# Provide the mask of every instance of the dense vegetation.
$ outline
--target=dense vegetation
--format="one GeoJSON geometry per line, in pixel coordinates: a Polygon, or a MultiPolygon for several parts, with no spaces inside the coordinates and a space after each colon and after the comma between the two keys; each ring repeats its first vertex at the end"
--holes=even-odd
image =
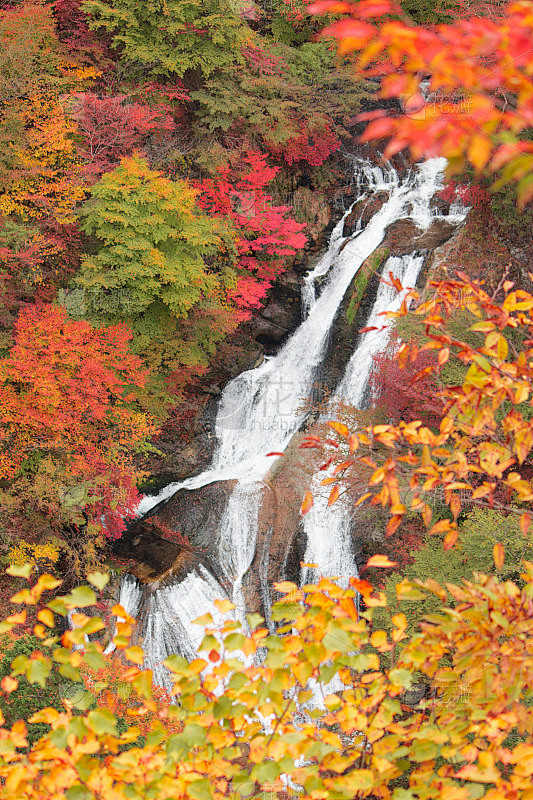
{"type": "MultiPolygon", "coordinates": [[[[533,297],[529,292],[531,168],[531,2],[518,2],[505,13],[482,1],[469,9],[454,3],[323,0],[310,6],[302,0],[169,0],[166,4],[125,0],[4,3],[0,16],[0,247],[2,304],[0,354],[0,552],[19,591],[10,600],[17,608],[1,625],[0,796],[77,800],[150,797],[201,800],[298,794],[304,800],[363,798],[528,800],[531,796],[533,625],[532,595],[533,297]],[[99,562],[136,507],[144,457],[154,451],[155,436],[197,380],[220,355],[220,347],[260,306],[315,224],[316,203],[293,210],[280,199],[302,190],[326,194],[336,178],[337,156],[361,101],[373,89],[402,102],[404,112],[370,111],[365,139],[387,138],[389,155],[409,147],[414,157],[444,153],[456,175],[441,199],[461,198],[473,206],[455,252],[395,316],[389,349],[375,358],[372,411],[330,423],[328,437],[310,432],[302,447],[317,450],[331,471],[324,480],[332,505],[346,490],[358,511],[381,528],[375,551],[346,591],[326,579],[304,588],[282,583],[269,630],[252,614],[248,636],[230,619],[218,631],[210,617],[198,660],[168,659],[175,682],[172,698],[154,687],[140,647],[129,642],[135,621],[118,605],[114,656],[103,655],[103,623],[96,615],[109,576],[92,570],[84,587],[79,577],[99,562]],[[306,710],[318,681],[322,702],[306,710]],[[54,596],[63,582],[71,594],[54,596]]],[[[310,510],[314,497],[307,491],[301,513],[310,510]]]]}

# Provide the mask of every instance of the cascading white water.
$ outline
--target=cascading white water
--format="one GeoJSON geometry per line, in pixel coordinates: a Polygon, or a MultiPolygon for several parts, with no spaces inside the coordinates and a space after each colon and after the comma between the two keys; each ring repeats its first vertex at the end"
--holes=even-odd
{"type": "MultiPolygon", "coordinates": [[[[390,332],[384,312],[398,310],[407,292],[398,292],[389,280],[389,272],[407,289],[414,288],[424,259],[421,255],[413,253],[402,257],[390,257],[385,265],[375,301],[365,327],[377,327],[362,334],[357,346],[348,363],[344,374],[323,415],[322,419],[335,418],[334,409],[342,402],[357,408],[362,407],[372,368],[373,356],[385,349],[390,332]]],[[[307,545],[304,562],[318,566],[302,568],[301,584],[317,579],[320,574],[339,577],[344,583],[350,575],[357,575],[357,569],[352,552],[350,534],[352,515],[341,497],[332,507],[327,506],[328,493],[319,485],[326,475],[314,475],[311,489],[315,499],[313,507],[304,518],[307,545]]],[[[426,162],[419,167],[419,192],[412,200],[411,218],[423,229],[428,228],[435,216],[430,207],[430,202],[435,190],[432,162],[426,162]]],[[[457,206],[450,210],[447,219],[452,222],[461,222],[466,213],[466,208],[457,206]]]]}
{"type": "Polygon", "coordinates": [[[242,581],[253,560],[256,546],[259,510],[262,484],[239,483],[231,495],[221,522],[218,545],[219,562],[233,585],[232,600],[236,607],[239,618],[245,625],[245,600],[242,588],[242,581]]]}
{"type": "Polygon", "coordinates": [[[213,603],[217,599],[225,599],[227,596],[219,584],[203,566],[199,565],[181,581],[159,588],[151,594],[148,604],[144,611],[145,618],[143,647],[145,655],[145,666],[153,671],[155,683],[169,689],[172,684],[168,671],[163,665],[163,661],[172,654],[179,654],[191,660],[195,658],[204,635],[203,627],[194,624],[194,620],[209,612],[212,616],[215,624],[221,624],[223,619],[213,603]]]}
{"type": "MultiPolygon", "coordinates": [[[[445,159],[431,159],[401,178],[393,168],[384,169],[365,162],[358,162],[360,188],[367,192],[388,191],[388,198],[362,231],[347,238],[342,237],[344,218],[334,229],[328,250],[310,275],[304,292],[307,304],[307,317],[275,357],[265,359],[261,366],[243,373],[228,384],[221,397],[215,424],[217,446],[211,467],[200,475],[168,486],[157,496],[144,498],[137,511],[142,514],[181,489],[192,490],[216,481],[232,479],[238,481],[214,536],[217,542],[220,565],[233,585],[233,600],[237,607],[236,617],[243,619],[245,608],[243,579],[254,557],[263,477],[271,468],[274,459],[266,454],[272,451],[283,452],[309,414],[313,382],[325,353],[329,330],[354,275],[381,242],[389,225],[400,218],[410,218],[422,229],[426,229],[439,212],[430,210],[430,200],[440,188],[445,159]],[[314,284],[319,277],[323,281],[322,290],[317,299],[314,284]]],[[[175,652],[192,658],[202,632],[192,625],[192,620],[208,611],[214,615],[213,599],[227,595],[204,567],[198,567],[181,582],[154,591],[150,598],[150,608],[145,610],[146,628],[143,645],[157,682],[165,685],[168,681],[166,670],[160,665],[166,656],[175,652]]],[[[349,540],[349,513],[340,502],[326,512],[319,501],[306,519],[308,542],[306,560],[317,563],[319,572],[342,577],[355,573],[356,568],[349,540]]],[[[363,336],[335,395],[351,402],[363,395],[375,342],[370,333],[363,336]]],[[[420,259],[390,259],[387,266],[407,283],[416,281],[415,267],[420,265],[420,259]]],[[[380,287],[371,320],[392,301],[387,287],[380,287]]],[[[311,579],[317,573],[307,571],[305,579],[311,579]]]]}
{"type": "Polygon", "coordinates": [[[375,327],[379,330],[370,330],[364,333],[346,368],[345,373],[333,397],[336,402],[343,400],[355,407],[361,407],[372,369],[373,356],[385,349],[390,332],[387,319],[383,316],[384,312],[394,312],[399,309],[406,293],[397,291],[389,281],[389,273],[401,283],[405,289],[414,288],[424,259],[421,255],[412,254],[402,257],[389,257],[383,271],[383,279],[379,287],[377,297],[365,327],[375,327]]]}
{"type": "Polygon", "coordinates": [[[333,229],[330,237],[328,249],[319,260],[313,270],[305,276],[301,291],[302,318],[306,319],[310,312],[316,301],[316,288],[317,280],[327,275],[332,266],[345,239],[343,233],[345,222],[353,207],[364,195],[362,195],[353,203],[333,229]]]}
{"type": "MultiPolygon", "coordinates": [[[[312,490],[315,500],[313,507],[304,518],[304,527],[307,539],[307,545],[304,562],[317,564],[317,568],[307,567],[302,568],[301,583],[307,583],[317,579],[320,574],[341,578],[344,583],[350,575],[357,576],[357,569],[352,551],[350,533],[351,515],[342,497],[330,508],[327,504],[328,493],[320,484],[325,475],[315,475],[312,482],[312,490]]],[[[376,299],[365,327],[375,326],[381,329],[363,333],[345,371],[344,375],[321,418],[326,419],[334,417],[334,409],[341,402],[345,402],[357,408],[361,405],[371,372],[373,355],[385,349],[389,334],[386,319],[381,315],[385,312],[398,310],[405,294],[397,291],[393,285],[382,281],[379,286],[376,299]]],[[[412,254],[401,258],[392,257],[387,260],[383,271],[384,277],[388,278],[389,272],[407,288],[414,288],[423,260],[423,256],[412,254]]]]}

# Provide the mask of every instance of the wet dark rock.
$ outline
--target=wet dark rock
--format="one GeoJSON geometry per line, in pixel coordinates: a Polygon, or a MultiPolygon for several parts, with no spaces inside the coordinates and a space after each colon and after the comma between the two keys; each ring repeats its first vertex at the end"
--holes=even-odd
{"type": "Polygon", "coordinates": [[[448,214],[450,209],[450,202],[445,200],[441,197],[439,195],[435,195],[430,202],[430,208],[438,211],[444,215],[448,214]]]}
{"type": "Polygon", "coordinates": [[[216,553],[216,532],[230,495],[236,484],[236,480],[216,482],[192,491],[186,490],[180,490],[162,506],[157,511],[157,519],[173,531],[177,531],[187,539],[193,547],[209,553],[216,553]]]}
{"type": "Polygon", "coordinates": [[[139,564],[143,564],[145,573],[151,574],[155,577],[168,570],[177,558],[181,549],[177,543],[166,540],[158,526],[149,520],[132,523],[119,540],[113,543],[113,551],[122,558],[133,559],[139,564]]]}
{"type": "Polygon", "coordinates": [[[269,302],[254,319],[252,325],[252,335],[263,347],[267,354],[273,354],[279,347],[297,327],[301,320],[301,291],[302,277],[292,270],[283,274],[276,282],[272,290],[269,302]]]}
{"type": "Polygon", "coordinates": [[[357,202],[351,212],[347,217],[344,223],[343,234],[344,237],[350,236],[356,231],[359,221],[361,221],[360,227],[364,228],[370,220],[380,209],[387,200],[389,195],[386,191],[378,192],[370,196],[357,202]]]}
{"type": "Polygon", "coordinates": [[[322,395],[321,400],[326,400],[342,378],[348,362],[357,345],[360,329],[365,326],[378,292],[380,277],[389,252],[387,243],[383,243],[361,266],[351,282],[340,305],[328,335],[327,354],[323,361],[322,369],[316,380],[316,387],[322,395]]]}

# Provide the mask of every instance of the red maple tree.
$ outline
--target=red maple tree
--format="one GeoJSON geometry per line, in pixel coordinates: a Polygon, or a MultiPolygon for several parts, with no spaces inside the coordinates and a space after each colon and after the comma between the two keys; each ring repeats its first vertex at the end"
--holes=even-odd
{"type": "Polygon", "coordinates": [[[219,171],[216,178],[204,180],[197,184],[200,191],[198,204],[211,215],[228,217],[235,225],[240,234],[236,241],[240,274],[236,286],[230,298],[240,311],[241,319],[247,319],[252,308],[259,307],[274,279],[286,269],[285,257],[293,255],[306,243],[306,237],[302,231],[305,226],[288,217],[290,206],[273,206],[271,196],[265,190],[276,174],[279,168],[267,166],[266,155],[251,150],[242,157],[240,167],[229,165],[219,171]]]}
{"type": "Polygon", "coordinates": [[[47,305],[42,307],[32,306],[22,311],[15,326],[15,342],[8,356],[0,362],[0,408],[2,420],[0,435],[0,478],[18,503],[29,502],[57,528],[67,525],[86,526],[90,534],[117,538],[124,527],[124,519],[132,516],[138,500],[136,482],[140,474],[133,460],[153,431],[151,420],[134,401],[133,391],[145,385],[147,374],[140,360],[129,349],[130,331],[122,324],[106,328],[94,328],[88,322],[70,320],[63,308],[47,305]]]}

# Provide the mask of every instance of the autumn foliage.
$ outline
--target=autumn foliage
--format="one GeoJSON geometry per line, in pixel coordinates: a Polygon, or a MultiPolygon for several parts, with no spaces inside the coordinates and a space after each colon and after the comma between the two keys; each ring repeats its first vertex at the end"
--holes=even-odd
{"type": "Polygon", "coordinates": [[[97,330],[87,322],[69,320],[64,309],[53,306],[28,307],[19,317],[15,327],[14,344],[7,357],[0,361],[0,405],[2,412],[1,451],[1,476],[7,501],[4,507],[4,517],[18,519],[21,527],[35,524],[34,513],[49,528],[60,533],[63,525],[85,528],[90,537],[119,536],[124,526],[124,519],[132,514],[137,502],[135,456],[153,432],[151,421],[136,405],[134,391],[146,381],[146,370],[129,349],[131,334],[123,324],[97,330]]]}
{"type": "Polygon", "coordinates": [[[223,167],[215,179],[205,179],[200,185],[199,205],[212,216],[230,219],[239,233],[236,239],[238,276],[237,283],[230,296],[235,303],[242,318],[248,317],[250,309],[258,307],[275,279],[286,267],[288,257],[295,254],[307,241],[302,231],[305,226],[288,217],[289,208],[284,206],[274,206],[266,188],[279,170],[275,167],[269,167],[263,154],[251,151],[243,156],[240,167],[223,167]]]}
{"type": "MultiPolygon", "coordinates": [[[[430,533],[445,533],[444,548],[451,549],[458,537],[458,519],[465,501],[519,515],[523,536],[528,534],[532,518],[526,509],[533,498],[530,465],[533,436],[530,419],[532,374],[531,363],[530,313],[533,308],[533,297],[527,291],[514,289],[514,281],[502,280],[497,290],[504,297],[500,302],[486,292],[481,284],[462,275],[455,280],[434,282],[432,296],[418,305],[414,313],[421,318],[425,326],[427,340],[424,344],[402,343],[396,359],[403,370],[421,354],[435,353],[438,365],[442,367],[453,357],[464,366],[462,384],[443,386],[440,395],[444,404],[437,429],[431,429],[418,420],[372,426],[357,432],[337,423],[329,423],[344,441],[334,459],[342,464],[341,476],[356,463],[368,472],[368,487],[357,501],[380,505],[392,513],[387,528],[388,535],[398,530],[406,514],[413,511],[421,515],[430,533]],[[469,312],[473,320],[463,337],[449,334],[446,323],[459,310],[469,312]],[[450,517],[434,521],[428,499],[439,492],[450,511],[450,517]],[[471,343],[471,334],[481,334],[481,345],[471,343]]],[[[413,379],[417,381],[427,379],[434,369],[434,364],[428,364],[413,379]]],[[[388,312],[391,316],[401,317],[408,313],[405,301],[400,312],[388,312]]],[[[305,446],[318,446],[314,436],[305,446]]],[[[410,298],[419,299],[418,292],[410,292],[410,298]]]]}
{"type": "Polygon", "coordinates": [[[402,9],[388,0],[368,0],[355,4],[325,0],[311,4],[308,11],[319,14],[333,11],[345,16],[328,27],[324,33],[338,39],[341,53],[357,51],[356,69],[359,75],[380,76],[380,97],[398,99],[403,104],[403,114],[393,114],[380,110],[367,113],[360,118],[370,120],[362,140],[390,139],[384,152],[386,157],[408,147],[414,159],[443,154],[449,159],[452,168],[461,169],[465,162],[471,164],[477,172],[498,173],[498,186],[516,181],[521,205],[526,204],[533,196],[533,184],[530,167],[533,144],[530,139],[532,85],[531,70],[531,47],[532,27],[531,2],[526,1],[510,3],[500,16],[490,19],[485,16],[464,17],[460,12],[452,23],[433,27],[415,27],[400,19],[390,19],[402,9]]]}
{"type": "MultiPolygon", "coordinates": [[[[135,622],[119,604],[112,609],[121,618],[113,641],[125,660],[108,671],[101,644],[89,638],[104,628],[100,618],[83,613],[98,603],[93,587],[104,588],[108,578],[100,572],[88,575],[92,586],[79,586],[69,595],[46,602],[42,594],[59,583],[46,574],[11,598],[20,607],[38,605],[35,635],[52,648],[50,656],[39,651],[18,657],[0,687],[5,696],[17,689],[21,675],[31,684],[44,686],[53,670],[79,684],[90,673],[103,678],[97,689],[92,677],[84,690],[63,699],[64,710],[48,707],[9,727],[1,719],[0,796],[124,798],[150,798],[221,800],[229,795],[284,797],[286,780],[298,785],[302,800],[323,796],[430,800],[439,797],[527,800],[530,793],[531,716],[529,687],[532,679],[532,565],[525,565],[521,586],[480,574],[477,583],[443,588],[434,579],[400,583],[397,596],[406,601],[435,596],[443,605],[409,640],[405,614],[393,614],[388,632],[373,625],[374,613],[386,611],[386,597],[363,580],[353,579],[347,590],[326,579],[302,589],[288,582],[276,585],[282,599],[272,609],[278,630],[270,634],[259,615],[249,615],[250,634],[244,634],[230,617],[216,628],[209,614],[198,622],[208,629],[193,663],[174,655],[165,660],[173,681],[170,705],[151,689],[151,670],[146,668],[142,649],[131,642],[135,622]],[[73,610],[74,629],[57,638],[53,629],[55,619],[73,610]],[[28,748],[27,726],[44,725],[48,730],[28,748]],[[357,610],[357,590],[364,596],[366,611],[357,610]],[[145,719],[153,721],[145,738],[140,738],[145,719]]],[[[24,624],[25,609],[1,623],[3,632],[24,624]]],[[[233,608],[228,600],[216,602],[222,615],[233,608]]],[[[13,575],[28,575],[27,568],[11,568],[13,575]]]]}

